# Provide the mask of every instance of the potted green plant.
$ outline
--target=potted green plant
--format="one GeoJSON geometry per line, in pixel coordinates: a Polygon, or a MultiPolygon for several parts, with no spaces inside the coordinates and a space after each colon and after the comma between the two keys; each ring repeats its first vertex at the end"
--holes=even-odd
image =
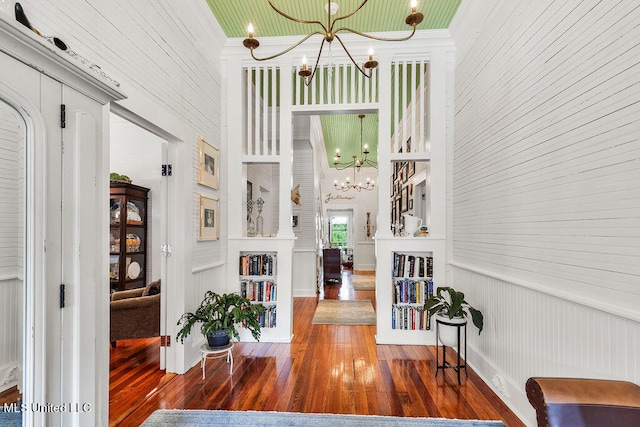
{"type": "MultiPolygon", "coordinates": [[[[429,315],[434,315],[438,316],[448,323],[463,323],[469,313],[470,314],[474,325],[478,328],[478,334],[480,334],[483,328],[483,314],[478,310],[471,306],[465,299],[465,294],[450,287],[438,287],[435,295],[431,296],[424,304],[424,309],[427,310],[429,315]]],[[[442,344],[452,346],[453,341],[457,341],[457,334],[455,340],[450,340],[446,333],[440,335],[440,340],[442,344]]]]}
{"type": "Polygon", "coordinates": [[[228,344],[230,338],[234,337],[239,340],[240,336],[234,325],[239,323],[250,331],[254,339],[259,340],[261,329],[258,319],[259,314],[264,313],[265,307],[261,304],[253,304],[247,299],[237,294],[218,294],[212,291],[207,291],[202,301],[195,311],[184,313],[179,320],[177,324],[182,326],[176,337],[182,342],[190,334],[193,327],[196,323],[201,323],[200,329],[211,347],[218,347],[228,344]]]}

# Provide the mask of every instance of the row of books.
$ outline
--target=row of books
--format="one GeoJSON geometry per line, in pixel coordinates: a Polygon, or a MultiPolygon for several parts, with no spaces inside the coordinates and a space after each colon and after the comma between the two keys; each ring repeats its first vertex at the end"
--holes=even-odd
{"type": "Polygon", "coordinates": [[[270,276],[274,274],[275,255],[265,254],[250,254],[248,255],[241,255],[239,258],[239,274],[241,275],[270,276]]]}
{"type": "Polygon", "coordinates": [[[394,303],[424,304],[429,297],[433,294],[433,281],[415,281],[407,278],[396,280],[394,286],[394,303]]]}
{"type": "Polygon", "coordinates": [[[394,305],[392,308],[392,329],[405,330],[430,330],[430,317],[428,316],[428,312],[421,307],[411,306],[402,306],[394,305]]]}
{"type": "Polygon", "coordinates": [[[277,287],[276,283],[269,281],[254,281],[250,280],[241,282],[241,296],[252,301],[264,302],[277,301],[277,287]]]}
{"type": "Polygon", "coordinates": [[[399,253],[394,253],[393,276],[396,277],[433,277],[433,257],[429,256],[422,256],[410,255],[399,253]]]}
{"type": "Polygon", "coordinates": [[[276,305],[266,307],[266,312],[260,314],[258,317],[258,321],[262,328],[276,328],[276,305]]]}

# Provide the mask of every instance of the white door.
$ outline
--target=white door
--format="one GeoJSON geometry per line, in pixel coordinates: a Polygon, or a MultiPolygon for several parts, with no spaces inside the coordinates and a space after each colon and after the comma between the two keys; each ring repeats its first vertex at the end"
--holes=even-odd
{"type": "Polygon", "coordinates": [[[61,219],[62,241],[62,282],[65,286],[65,302],[62,310],[61,365],[61,401],[79,405],[77,412],[62,412],[61,425],[67,426],[79,420],[81,426],[94,423],[96,408],[85,407],[87,411],[82,410],[82,406],[90,402],[104,402],[103,390],[96,385],[96,366],[103,363],[108,364],[108,360],[104,360],[108,343],[97,331],[103,331],[108,322],[108,312],[103,309],[108,307],[108,278],[105,260],[108,249],[106,213],[108,209],[107,188],[102,188],[105,150],[101,143],[103,106],[72,89],[62,86],[62,99],[66,112],[66,125],[61,130],[63,147],[62,162],[62,215],[61,219]],[[98,311],[95,301],[105,301],[98,311]]]}
{"type": "MultiPolygon", "coordinates": [[[[62,282],[61,209],[61,134],[59,129],[48,135],[60,116],[61,86],[33,69],[4,55],[0,55],[0,67],[3,75],[0,84],[0,103],[4,112],[3,129],[4,138],[0,143],[1,158],[9,159],[12,145],[17,149],[12,167],[19,166],[14,176],[4,175],[6,185],[15,181],[16,186],[9,185],[6,191],[15,191],[15,200],[6,194],[2,197],[13,202],[13,208],[5,214],[21,224],[20,228],[14,230],[13,243],[19,250],[14,266],[22,295],[9,296],[7,284],[0,284],[0,293],[7,292],[8,298],[19,298],[14,308],[23,321],[14,328],[23,332],[21,341],[13,341],[21,355],[21,367],[15,371],[21,400],[32,409],[31,404],[37,405],[60,399],[64,386],[61,371],[61,331],[60,286],[62,282]],[[12,143],[10,134],[20,128],[24,137],[12,143]]],[[[26,410],[22,413],[24,425],[55,425],[55,417],[43,411],[26,410]]],[[[11,240],[3,240],[3,245],[10,245],[11,240]]],[[[5,268],[3,276],[10,277],[5,268]]],[[[11,263],[5,259],[5,267],[11,263]]]]}

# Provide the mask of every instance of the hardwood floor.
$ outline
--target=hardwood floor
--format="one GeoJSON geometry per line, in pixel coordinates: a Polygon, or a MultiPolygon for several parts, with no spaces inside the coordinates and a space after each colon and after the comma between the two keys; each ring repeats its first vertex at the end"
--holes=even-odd
{"type": "Polygon", "coordinates": [[[294,338],[290,344],[270,343],[236,343],[234,350],[234,371],[232,376],[224,359],[212,359],[207,362],[206,379],[202,381],[199,363],[183,375],[167,374],[159,370],[159,339],[118,342],[118,347],[111,349],[110,425],[139,426],[155,409],[215,409],[281,411],[312,413],[345,413],[379,415],[439,417],[466,419],[502,419],[509,427],[524,425],[477,375],[472,369],[468,369],[468,378],[462,377],[462,385],[458,385],[453,371],[435,376],[435,346],[411,346],[377,345],[375,341],[375,326],[311,325],[318,299],[371,299],[375,306],[375,291],[354,291],[351,285],[351,273],[343,273],[343,283],[325,286],[318,298],[294,298],[294,338]]]}

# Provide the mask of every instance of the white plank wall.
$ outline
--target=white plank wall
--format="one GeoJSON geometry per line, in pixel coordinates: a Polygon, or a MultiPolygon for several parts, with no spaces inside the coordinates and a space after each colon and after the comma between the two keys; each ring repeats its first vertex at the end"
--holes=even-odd
{"type": "Polygon", "coordinates": [[[22,373],[23,299],[24,285],[23,279],[24,256],[24,233],[25,149],[24,124],[18,117],[17,113],[0,100],[0,326],[0,393],[21,383],[22,373]]]}
{"type": "MultiPolygon", "coordinates": [[[[199,192],[215,196],[221,195],[197,184],[197,136],[202,135],[217,146],[221,133],[221,86],[220,53],[225,40],[224,34],[215,21],[205,2],[162,2],[142,0],[136,2],[91,0],[80,2],[69,0],[50,2],[27,0],[20,2],[26,12],[31,24],[43,34],[56,36],[65,41],[69,48],[96,65],[111,78],[121,84],[121,88],[128,98],[121,103],[138,115],[169,132],[188,144],[191,155],[193,196],[191,202],[193,231],[192,246],[193,266],[204,265],[213,259],[220,259],[219,242],[198,242],[199,206],[199,192]]],[[[221,161],[221,181],[224,182],[226,163],[221,161]]],[[[225,233],[226,218],[222,218],[221,233],[225,233]]],[[[221,147],[221,160],[225,155],[225,148],[221,147]]]]}
{"type": "Polygon", "coordinates": [[[24,284],[22,280],[17,279],[0,279],[0,325],[3,325],[0,329],[0,393],[14,386],[21,384],[22,377],[23,321],[23,300],[24,284]]]}
{"type": "Polygon", "coordinates": [[[455,133],[452,196],[454,286],[464,289],[471,303],[484,311],[488,329],[470,344],[482,358],[483,374],[491,376],[492,370],[503,373],[516,390],[510,400],[522,414],[533,415],[523,395],[524,380],[533,375],[593,376],[626,379],[640,384],[640,286],[640,70],[640,4],[630,1],[569,0],[565,2],[524,0],[475,2],[464,0],[451,29],[456,44],[455,133]]]}

